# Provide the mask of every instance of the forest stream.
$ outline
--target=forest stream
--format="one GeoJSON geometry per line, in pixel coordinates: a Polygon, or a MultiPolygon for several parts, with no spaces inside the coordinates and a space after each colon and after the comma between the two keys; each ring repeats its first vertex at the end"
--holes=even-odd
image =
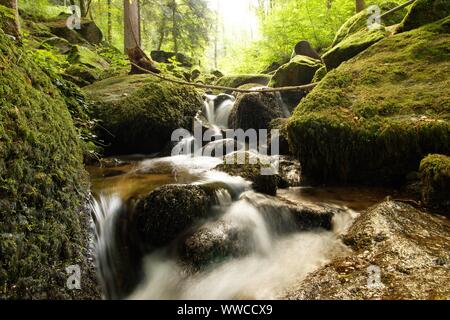
{"type": "MultiPolygon", "coordinates": [[[[105,293],[109,298],[154,299],[228,299],[239,298],[262,299],[277,299],[288,285],[301,280],[308,273],[322,266],[337,256],[345,255],[348,249],[344,246],[339,237],[362,211],[382,200],[394,190],[377,188],[327,187],[316,187],[300,186],[279,190],[276,198],[252,191],[250,182],[213,169],[224,160],[216,157],[195,157],[188,155],[165,157],[137,155],[104,159],[104,167],[94,166],[87,167],[91,175],[94,196],[93,205],[95,215],[97,239],[97,260],[100,280],[105,293]],[[120,277],[116,272],[123,256],[119,255],[115,239],[121,212],[132,209],[125,204],[134,198],[144,196],[162,185],[183,184],[202,185],[224,183],[226,187],[215,190],[215,205],[211,207],[209,217],[191,229],[188,236],[182,234],[173,242],[146,255],[142,261],[143,273],[130,294],[125,293],[117,282],[120,277]],[[297,229],[289,211],[281,204],[284,200],[311,208],[329,208],[334,214],[330,230],[319,228],[308,230],[297,229]],[[228,252],[229,257],[212,257],[202,268],[191,268],[191,262],[179,252],[193,251],[191,257],[197,258],[207,249],[200,246],[223,246],[222,242],[237,242],[230,247],[236,252],[228,252]],[[196,238],[202,239],[203,244],[191,245],[196,238]]],[[[207,96],[203,113],[209,124],[218,130],[225,127],[234,101],[231,96],[214,109],[213,102],[216,96],[207,96]]],[[[193,139],[184,139],[175,148],[193,143],[193,139]]],[[[212,144],[228,143],[224,140],[212,142],[212,144]]]]}

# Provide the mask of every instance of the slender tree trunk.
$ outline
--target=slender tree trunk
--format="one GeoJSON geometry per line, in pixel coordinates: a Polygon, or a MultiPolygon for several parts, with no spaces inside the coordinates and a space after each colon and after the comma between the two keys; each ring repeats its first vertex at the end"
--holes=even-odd
{"type": "Polygon", "coordinates": [[[136,65],[150,71],[158,73],[160,72],[157,67],[156,63],[150,58],[149,58],[141,48],[140,33],[139,0],[124,0],[124,43],[125,51],[132,63],[131,70],[132,74],[142,73],[144,72],[135,66],[136,65]]]}
{"type": "Polygon", "coordinates": [[[5,22],[0,23],[0,26],[4,28],[4,32],[17,38],[18,40],[20,37],[20,27],[17,0],[0,0],[0,5],[2,5],[6,7],[11,9],[13,17],[11,18],[7,18],[3,21],[5,22]]]}
{"type": "Polygon", "coordinates": [[[79,0],[79,4],[80,8],[81,17],[86,17],[87,15],[87,9],[86,0],[79,0]]]}
{"type": "Polygon", "coordinates": [[[113,24],[112,19],[112,0],[108,0],[107,5],[108,18],[107,35],[107,40],[111,45],[112,41],[112,28],[113,24]]]}
{"type": "Polygon", "coordinates": [[[355,0],[355,8],[356,13],[357,13],[365,9],[366,7],[365,1],[363,0],[355,0]]]}
{"type": "Polygon", "coordinates": [[[178,47],[178,29],[176,13],[177,13],[177,5],[176,0],[172,0],[171,4],[172,14],[172,34],[174,46],[174,52],[177,53],[178,53],[179,48],[178,47]]]}

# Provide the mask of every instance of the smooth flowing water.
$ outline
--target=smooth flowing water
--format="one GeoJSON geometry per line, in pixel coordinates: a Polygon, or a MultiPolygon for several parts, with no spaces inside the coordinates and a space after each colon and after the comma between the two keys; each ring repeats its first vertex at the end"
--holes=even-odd
{"type": "MultiPolygon", "coordinates": [[[[96,222],[97,240],[96,247],[98,272],[106,297],[120,297],[116,283],[120,256],[115,232],[118,227],[118,215],[126,209],[129,199],[145,195],[160,186],[170,184],[200,184],[220,182],[229,188],[216,190],[217,205],[211,218],[196,226],[201,238],[204,231],[210,237],[216,237],[229,241],[231,234],[245,235],[244,239],[229,258],[211,263],[204,268],[193,270],[179,255],[174,254],[173,245],[154,251],[143,259],[143,277],[128,299],[275,299],[283,293],[283,289],[294,281],[300,281],[310,272],[318,268],[337,256],[346,254],[346,248],[339,239],[339,235],[349,227],[360,211],[384,198],[388,192],[369,189],[340,189],[295,188],[279,191],[278,197],[298,203],[326,204],[340,209],[333,219],[333,230],[296,231],[292,217],[282,206],[270,205],[275,199],[252,191],[251,184],[240,177],[233,177],[213,169],[224,160],[214,157],[194,157],[188,155],[161,158],[141,156],[115,159],[102,167],[89,167],[92,179],[94,196],[93,207],[96,222]],[[233,191],[234,201],[227,190],[233,191]]],[[[216,105],[211,96],[205,102],[205,116],[213,126],[225,129],[234,100],[228,98],[216,105]]],[[[186,137],[175,148],[187,148],[195,141],[186,137]]],[[[202,149],[214,147],[206,145],[202,149]]],[[[186,245],[183,241],[177,245],[186,245]]]]}

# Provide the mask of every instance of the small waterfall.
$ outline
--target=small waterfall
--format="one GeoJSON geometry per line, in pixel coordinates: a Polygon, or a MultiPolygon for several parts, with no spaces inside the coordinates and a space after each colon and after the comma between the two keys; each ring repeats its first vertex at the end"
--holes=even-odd
{"type": "Polygon", "coordinates": [[[95,255],[96,257],[97,271],[105,296],[109,298],[114,298],[119,296],[119,292],[115,286],[117,271],[117,245],[115,236],[117,224],[117,218],[123,207],[123,203],[120,197],[116,195],[105,196],[101,195],[97,200],[93,198],[91,201],[91,205],[95,226],[96,236],[95,255]]]}
{"type": "Polygon", "coordinates": [[[235,102],[235,98],[232,96],[223,94],[218,96],[209,95],[205,95],[204,108],[204,112],[205,116],[209,123],[212,127],[216,127],[222,129],[228,128],[228,123],[229,117],[235,102]]]}
{"type": "MultiPolygon", "coordinates": [[[[280,226],[289,227],[286,223],[290,219],[279,212],[275,205],[272,209],[266,206],[261,210],[257,204],[263,201],[264,196],[251,192],[246,194],[241,199],[230,206],[227,201],[225,209],[220,221],[235,227],[250,235],[245,237],[245,244],[249,249],[248,254],[238,258],[231,258],[195,273],[186,273],[182,264],[174,257],[170,255],[164,250],[153,253],[146,258],[144,267],[146,278],[129,299],[234,299],[275,299],[293,280],[298,281],[314,270],[337,256],[346,254],[347,250],[339,239],[338,234],[331,231],[319,231],[288,233],[280,238],[280,226]]],[[[204,222],[206,226],[211,222],[204,222]]]]}

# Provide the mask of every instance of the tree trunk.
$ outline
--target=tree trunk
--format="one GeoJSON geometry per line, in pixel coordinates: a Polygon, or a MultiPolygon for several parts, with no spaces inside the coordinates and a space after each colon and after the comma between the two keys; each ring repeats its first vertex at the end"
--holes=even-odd
{"type": "Polygon", "coordinates": [[[357,13],[365,9],[366,7],[365,1],[363,0],[355,0],[355,8],[356,13],[357,13]]]}
{"type": "Polygon", "coordinates": [[[140,28],[139,5],[138,0],[124,0],[124,42],[125,50],[132,64],[130,73],[135,74],[144,73],[143,71],[135,66],[136,65],[142,68],[156,73],[160,72],[157,67],[155,62],[144,53],[140,46],[140,28]]]}
{"type": "Polygon", "coordinates": [[[81,17],[86,17],[87,15],[87,9],[86,0],[79,0],[79,4],[80,8],[81,17]]]}
{"type": "Polygon", "coordinates": [[[178,29],[176,13],[177,13],[177,5],[176,0],[172,0],[171,5],[170,4],[172,11],[172,35],[174,47],[174,52],[177,53],[178,53],[179,48],[178,47],[178,29]]]}
{"type": "Polygon", "coordinates": [[[11,9],[13,17],[11,18],[5,18],[3,22],[0,25],[3,29],[5,33],[13,36],[17,38],[18,40],[20,37],[20,27],[17,0],[0,0],[0,5],[2,5],[6,7],[11,9]]]}
{"type": "Polygon", "coordinates": [[[107,40],[111,45],[112,41],[112,28],[113,24],[112,19],[112,0],[108,0],[107,5],[108,18],[107,35],[107,40]]]}

